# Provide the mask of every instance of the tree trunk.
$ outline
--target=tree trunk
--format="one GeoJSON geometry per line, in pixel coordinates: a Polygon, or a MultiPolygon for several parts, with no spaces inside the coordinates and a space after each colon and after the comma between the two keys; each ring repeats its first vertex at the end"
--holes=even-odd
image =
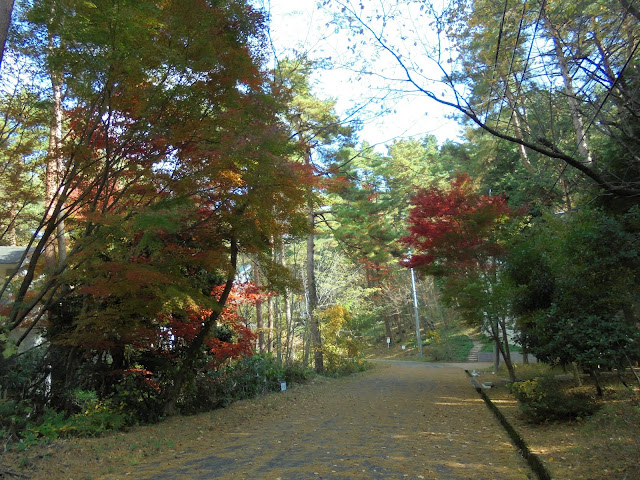
{"type": "Polygon", "coordinates": [[[490,324],[491,334],[495,346],[494,349],[497,358],[494,361],[495,373],[497,373],[499,364],[499,356],[501,354],[509,375],[510,381],[515,382],[516,380],[515,370],[512,363],[508,346],[508,338],[506,334],[506,325],[504,320],[499,320],[495,321],[491,320],[490,324]]]}
{"type": "MultiPolygon", "coordinates": [[[[45,176],[45,207],[47,211],[48,222],[56,222],[57,242],[50,241],[47,245],[45,251],[45,262],[49,271],[53,271],[57,265],[56,256],[56,249],[63,258],[67,252],[59,252],[60,247],[66,248],[64,237],[64,225],[60,223],[62,212],[61,208],[58,214],[54,216],[55,204],[59,201],[60,185],[63,162],[61,150],[62,136],[62,78],[61,73],[51,70],[50,75],[52,86],[52,96],[53,108],[50,126],[45,176]]],[[[49,47],[52,51],[54,40],[50,34],[49,47]]]]}
{"type": "Polygon", "coordinates": [[[640,22],[640,11],[633,6],[628,0],[620,0],[621,5],[630,13],[640,22]]]}
{"type": "MultiPolygon", "coordinates": [[[[524,138],[524,134],[522,117],[517,105],[518,98],[516,99],[509,85],[507,77],[503,77],[506,86],[505,93],[511,107],[516,136],[520,138],[524,138]]],[[[518,144],[518,148],[521,161],[526,170],[532,174],[536,172],[530,162],[529,156],[526,148],[523,144],[518,144]]]]}
{"type": "MultiPolygon", "coordinates": [[[[313,350],[314,366],[315,372],[323,375],[324,371],[321,333],[318,318],[315,312],[317,304],[317,294],[314,267],[314,235],[310,234],[307,243],[307,267],[308,289],[308,314],[311,342],[313,350]]],[[[313,213],[311,213],[309,218],[313,218],[313,213]]]]}
{"type": "Polygon", "coordinates": [[[503,343],[501,352],[506,366],[509,373],[510,381],[515,382],[516,380],[515,370],[511,361],[510,350],[508,340],[508,336],[506,326],[506,319],[502,318],[499,322],[502,332],[502,337],[503,343]]]}
{"type": "MultiPolygon", "coordinates": [[[[291,298],[289,289],[285,286],[284,291],[284,305],[285,323],[284,327],[286,330],[286,347],[285,360],[287,364],[290,364],[292,360],[292,351],[291,347],[292,335],[292,311],[291,298]]],[[[285,247],[284,238],[280,247],[281,251],[280,260],[282,266],[286,268],[286,247],[285,247]]]]}
{"type": "Polygon", "coordinates": [[[311,343],[311,337],[310,332],[309,321],[308,318],[305,327],[303,337],[303,364],[305,368],[309,366],[310,357],[311,343]]]}
{"type": "Polygon", "coordinates": [[[579,106],[574,88],[571,74],[569,70],[569,65],[563,49],[562,42],[559,31],[551,22],[546,12],[543,12],[543,16],[548,32],[552,39],[566,94],[569,105],[576,138],[578,151],[581,155],[583,164],[587,166],[591,165],[593,161],[587,142],[583,118],[579,110],[579,106]]]}
{"type": "Polygon", "coordinates": [[[393,342],[394,341],[393,337],[392,332],[391,322],[390,315],[386,314],[384,316],[384,320],[386,336],[388,338],[393,342]]]}
{"type": "MultiPolygon", "coordinates": [[[[265,347],[264,325],[263,323],[262,300],[257,300],[255,305],[256,315],[256,328],[258,336],[257,341],[257,349],[259,353],[264,353],[265,347]]],[[[253,265],[254,269],[254,281],[256,286],[261,287],[261,275],[258,263],[254,261],[253,265]]]]}
{"type": "Polygon", "coordinates": [[[571,370],[574,377],[574,379],[576,386],[583,386],[582,377],[579,371],[578,367],[575,362],[571,362],[570,367],[571,365],[571,370]]]}
{"type": "Polygon", "coordinates": [[[7,229],[8,244],[11,246],[17,246],[17,240],[16,221],[17,215],[16,204],[12,202],[10,209],[10,222],[7,229]]]}
{"type": "Polygon", "coordinates": [[[11,18],[14,4],[14,0],[0,0],[0,66],[2,65],[3,57],[4,52],[9,29],[11,22],[11,18]]]}
{"type": "Polygon", "coordinates": [[[593,368],[590,370],[590,374],[594,380],[596,387],[597,396],[600,398],[604,397],[603,396],[603,391],[597,370],[597,369],[593,368]]]}
{"type": "Polygon", "coordinates": [[[393,315],[395,322],[397,330],[397,337],[401,337],[403,333],[403,327],[401,319],[400,312],[399,311],[395,311],[393,315]]]}
{"type": "Polygon", "coordinates": [[[283,338],[282,332],[282,328],[281,307],[281,303],[279,298],[275,298],[273,303],[274,313],[274,321],[272,341],[274,345],[273,345],[272,349],[275,348],[276,356],[277,361],[279,365],[283,364],[282,338],[283,338]]]}
{"type": "Polygon", "coordinates": [[[271,296],[267,300],[267,313],[266,346],[266,352],[271,353],[273,349],[273,341],[274,319],[274,302],[271,296]]]}
{"type": "MultiPolygon", "coordinates": [[[[306,264],[307,282],[308,304],[308,316],[311,339],[311,345],[313,349],[314,367],[316,373],[323,374],[324,370],[321,333],[319,323],[315,311],[317,304],[317,292],[315,276],[315,254],[314,245],[315,237],[314,232],[315,222],[314,207],[310,189],[310,186],[307,197],[308,219],[310,231],[307,241],[307,255],[306,264]]],[[[309,154],[307,154],[307,164],[310,164],[309,154]]]]}
{"type": "Polygon", "coordinates": [[[164,408],[164,415],[172,415],[175,411],[177,402],[184,386],[189,378],[194,375],[194,367],[198,356],[202,353],[204,342],[211,332],[226,303],[234,283],[237,269],[238,246],[236,239],[231,239],[230,252],[230,266],[224,290],[217,302],[218,308],[214,310],[204,323],[200,331],[189,344],[186,349],[184,358],[174,378],[172,387],[168,390],[164,408]]]}

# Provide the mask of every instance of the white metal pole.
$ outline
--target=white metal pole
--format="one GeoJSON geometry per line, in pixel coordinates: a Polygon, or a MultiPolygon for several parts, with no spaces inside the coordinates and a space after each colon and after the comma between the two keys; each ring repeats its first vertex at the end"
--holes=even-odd
{"type": "Polygon", "coordinates": [[[416,326],[416,331],[417,341],[419,352],[419,358],[422,358],[423,355],[420,329],[420,325],[418,308],[418,304],[416,287],[414,269],[410,268],[412,284],[412,288],[414,305],[414,311],[416,326]]]}

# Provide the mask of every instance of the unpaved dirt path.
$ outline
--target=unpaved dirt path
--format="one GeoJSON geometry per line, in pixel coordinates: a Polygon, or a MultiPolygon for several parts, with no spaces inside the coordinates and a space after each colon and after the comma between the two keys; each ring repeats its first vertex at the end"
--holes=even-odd
{"type": "MultiPolygon", "coordinates": [[[[112,480],[130,478],[154,480],[201,479],[243,479],[296,480],[315,479],[452,479],[523,480],[533,477],[507,436],[472,387],[461,366],[412,362],[380,362],[373,371],[331,383],[331,388],[317,388],[312,395],[302,395],[287,404],[286,409],[270,411],[221,431],[214,431],[202,437],[199,447],[189,447],[178,455],[171,455],[129,468],[124,476],[114,474],[102,478],[112,480]]],[[[280,395],[296,395],[294,389],[280,395]]]]}

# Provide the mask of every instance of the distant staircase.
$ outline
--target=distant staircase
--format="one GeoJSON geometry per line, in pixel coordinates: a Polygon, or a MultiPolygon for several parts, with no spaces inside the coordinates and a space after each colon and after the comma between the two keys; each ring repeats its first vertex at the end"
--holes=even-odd
{"type": "Polygon", "coordinates": [[[469,353],[469,354],[466,360],[468,362],[477,362],[478,360],[478,352],[480,352],[482,348],[482,344],[478,341],[474,339],[472,339],[473,343],[473,346],[469,353]]]}

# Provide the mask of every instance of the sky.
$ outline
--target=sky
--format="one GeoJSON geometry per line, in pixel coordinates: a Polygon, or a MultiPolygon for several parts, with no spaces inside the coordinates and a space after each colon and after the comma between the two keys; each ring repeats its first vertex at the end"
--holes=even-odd
{"type": "MultiPolygon", "coordinates": [[[[319,71],[313,80],[314,92],[319,98],[326,99],[333,98],[337,100],[336,108],[343,118],[355,109],[359,109],[364,121],[363,129],[359,133],[360,139],[376,146],[376,150],[386,154],[385,145],[396,139],[414,136],[419,138],[429,134],[436,135],[440,144],[448,139],[454,140],[458,138],[460,129],[454,121],[446,118],[443,106],[422,95],[405,96],[401,98],[387,99],[383,103],[370,104],[371,95],[381,97],[387,92],[370,87],[371,79],[358,81],[354,73],[343,67],[319,71]]],[[[348,64],[353,58],[347,48],[349,42],[346,36],[327,25],[330,19],[326,11],[318,8],[316,0],[270,0],[267,5],[271,18],[271,37],[276,54],[280,57],[291,55],[291,51],[306,52],[311,59],[330,59],[332,64],[348,64]]],[[[368,55],[367,50],[358,50],[358,55],[368,55]]],[[[389,71],[395,69],[390,60],[389,71]]]]}

